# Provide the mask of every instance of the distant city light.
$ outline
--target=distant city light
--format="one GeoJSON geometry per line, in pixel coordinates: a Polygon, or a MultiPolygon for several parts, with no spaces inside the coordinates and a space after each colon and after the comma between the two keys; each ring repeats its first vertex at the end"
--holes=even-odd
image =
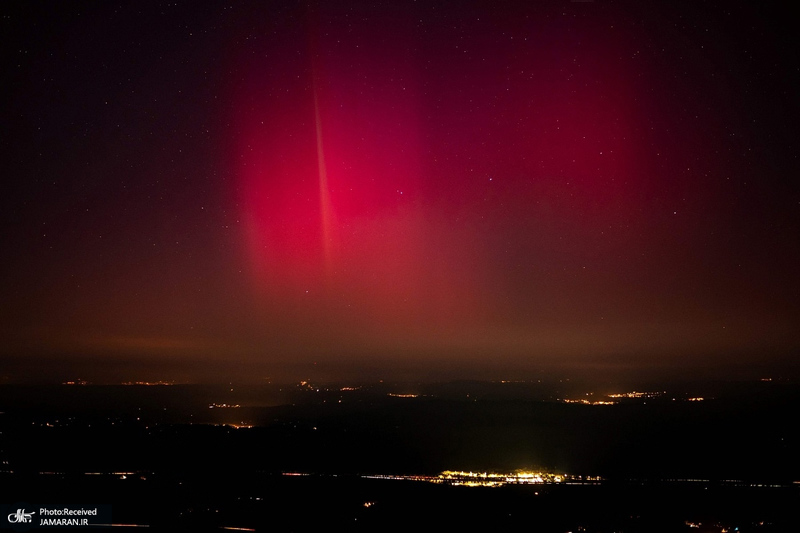
{"type": "Polygon", "coordinates": [[[663,395],[667,391],[657,392],[642,392],[634,391],[632,392],[623,393],[615,394],[609,394],[608,397],[613,398],[655,398],[663,395]]]}
{"type": "Polygon", "coordinates": [[[133,386],[131,385],[142,386],[171,386],[177,383],[174,381],[152,381],[154,382],[146,381],[130,381],[126,382],[123,382],[122,385],[133,386]]]}

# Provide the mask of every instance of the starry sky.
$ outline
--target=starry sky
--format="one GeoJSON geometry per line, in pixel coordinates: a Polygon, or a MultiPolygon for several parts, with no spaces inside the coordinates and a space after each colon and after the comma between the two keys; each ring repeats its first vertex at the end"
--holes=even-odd
{"type": "Polygon", "coordinates": [[[85,378],[99,383],[132,380],[533,378],[542,372],[747,377],[796,373],[800,335],[800,76],[797,32],[787,7],[768,2],[515,2],[421,1],[122,2],[3,2],[2,7],[2,164],[0,295],[0,382],[85,378]]]}

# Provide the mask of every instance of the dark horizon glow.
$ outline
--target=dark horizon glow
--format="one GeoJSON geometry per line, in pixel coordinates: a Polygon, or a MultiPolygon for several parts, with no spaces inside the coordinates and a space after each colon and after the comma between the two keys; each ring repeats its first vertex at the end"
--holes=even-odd
{"type": "Polygon", "coordinates": [[[12,178],[3,204],[2,359],[0,382],[83,377],[98,381],[341,378],[525,378],[548,372],[606,375],[705,375],[761,377],[765,373],[797,374],[800,244],[796,45],[784,8],[732,2],[699,6],[596,2],[498,6],[482,2],[429,2],[376,6],[356,1],[342,5],[285,3],[223,6],[48,6],[46,13],[21,3],[4,6],[8,47],[3,174],[12,178]]]}

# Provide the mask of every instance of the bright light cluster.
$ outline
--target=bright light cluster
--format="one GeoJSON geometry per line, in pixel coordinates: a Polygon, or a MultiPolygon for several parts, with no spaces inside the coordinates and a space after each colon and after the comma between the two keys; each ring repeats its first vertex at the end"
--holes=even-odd
{"type": "Polygon", "coordinates": [[[558,474],[550,472],[536,471],[520,471],[512,473],[498,473],[459,471],[443,471],[438,477],[430,479],[432,482],[453,485],[494,487],[511,484],[547,484],[570,483],[593,483],[601,481],[600,476],[575,476],[567,474],[558,474]]]}

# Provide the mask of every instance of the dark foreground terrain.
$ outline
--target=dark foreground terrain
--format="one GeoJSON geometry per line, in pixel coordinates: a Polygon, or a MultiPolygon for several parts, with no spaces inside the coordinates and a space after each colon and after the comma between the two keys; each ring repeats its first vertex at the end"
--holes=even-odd
{"type": "Polygon", "coordinates": [[[307,531],[343,525],[349,530],[460,530],[525,528],[532,531],[795,531],[800,527],[800,462],[793,418],[800,403],[797,385],[787,382],[617,385],[592,386],[555,380],[551,383],[483,383],[322,385],[303,383],[286,386],[0,386],[0,504],[112,504],[115,525],[140,525],[163,530],[216,531],[240,529],[262,531],[307,531]],[[589,484],[561,483],[472,487],[431,483],[440,471],[511,472],[523,469],[602,478],[589,484]]]}

